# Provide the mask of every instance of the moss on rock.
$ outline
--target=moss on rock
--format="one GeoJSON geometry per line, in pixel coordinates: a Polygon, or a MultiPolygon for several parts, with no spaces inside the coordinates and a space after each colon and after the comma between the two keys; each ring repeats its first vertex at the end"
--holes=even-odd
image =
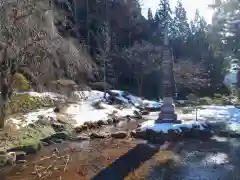
{"type": "Polygon", "coordinates": [[[14,94],[9,102],[7,112],[9,114],[22,113],[27,112],[31,110],[37,109],[43,107],[53,106],[56,102],[49,97],[45,96],[45,97],[32,96],[28,94],[14,94]]]}
{"type": "Polygon", "coordinates": [[[41,150],[42,144],[41,146],[40,140],[39,140],[35,138],[29,138],[25,139],[22,139],[18,142],[15,144],[14,144],[12,148],[8,149],[9,152],[20,151],[25,152],[27,154],[31,154],[36,153],[40,148],[41,150]]]}

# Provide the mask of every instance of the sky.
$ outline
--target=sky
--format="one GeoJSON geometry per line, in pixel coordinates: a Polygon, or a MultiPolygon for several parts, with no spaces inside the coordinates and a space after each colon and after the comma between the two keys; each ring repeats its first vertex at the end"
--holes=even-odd
{"type": "MultiPolygon", "coordinates": [[[[194,18],[195,13],[196,9],[199,9],[200,13],[200,15],[204,17],[209,24],[211,23],[212,19],[213,9],[212,11],[209,7],[208,9],[208,4],[209,4],[214,0],[182,0],[183,5],[185,8],[187,12],[188,19],[190,20],[194,18]]],[[[148,8],[151,8],[154,14],[158,6],[160,0],[140,0],[140,1],[142,4],[142,9],[144,16],[147,15],[148,8]]],[[[175,8],[177,1],[178,0],[170,0],[171,5],[172,9],[176,9],[175,8]]]]}

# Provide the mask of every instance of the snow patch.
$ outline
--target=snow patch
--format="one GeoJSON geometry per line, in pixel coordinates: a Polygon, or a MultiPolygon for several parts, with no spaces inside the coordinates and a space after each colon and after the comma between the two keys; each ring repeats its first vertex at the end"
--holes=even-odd
{"type": "Polygon", "coordinates": [[[144,122],[140,125],[140,129],[141,131],[152,130],[156,132],[159,132],[168,133],[169,130],[173,130],[178,132],[182,132],[181,128],[186,128],[190,129],[194,127],[199,127],[200,130],[204,130],[207,125],[205,122],[201,121],[186,121],[180,124],[168,123],[156,123],[155,120],[151,120],[144,122]]]}
{"type": "Polygon", "coordinates": [[[208,164],[208,163],[212,164],[216,164],[220,165],[224,164],[229,163],[229,159],[227,154],[223,153],[214,153],[207,155],[203,161],[204,162],[208,164]]]}
{"type": "MultiPolygon", "coordinates": [[[[157,108],[161,106],[160,102],[145,100],[139,97],[129,94],[125,93],[124,91],[118,90],[112,90],[112,92],[118,94],[117,98],[123,102],[124,104],[128,105],[128,108],[120,109],[106,103],[104,98],[104,92],[99,91],[95,90],[89,91],[77,91],[73,92],[73,97],[77,102],[73,104],[70,104],[65,113],[75,122],[74,126],[80,126],[87,122],[95,122],[101,120],[105,121],[109,119],[109,115],[114,114],[118,117],[135,116],[134,111],[139,111],[136,106],[139,105],[144,105],[150,107],[157,108]],[[95,109],[92,105],[95,101],[99,101],[103,101],[101,103],[102,109],[95,109]]],[[[48,109],[39,109],[33,112],[27,113],[23,115],[23,118],[10,118],[14,123],[20,126],[25,126],[33,122],[37,121],[39,116],[44,116],[51,120],[56,120],[57,116],[53,111],[53,107],[48,109]]],[[[28,94],[35,97],[49,97],[53,99],[60,99],[58,98],[66,99],[67,97],[63,95],[57,93],[45,92],[41,93],[35,92],[21,92],[20,94],[28,94]]],[[[109,94],[106,94],[107,99],[109,96],[109,94]]]]}

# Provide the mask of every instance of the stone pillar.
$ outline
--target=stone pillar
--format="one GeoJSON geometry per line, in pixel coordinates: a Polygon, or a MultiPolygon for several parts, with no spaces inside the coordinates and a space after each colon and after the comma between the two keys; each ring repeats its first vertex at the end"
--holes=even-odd
{"type": "Polygon", "coordinates": [[[162,65],[162,77],[163,75],[162,82],[163,104],[161,108],[161,111],[157,120],[156,119],[156,123],[180,123],[180,121],[177,121],[177,116],[175,112],[175,105],[173,101],[173,96],[175,92],[175,83],[174,79],[173,62],[172,56],[170,54],[170,50],[169,52],[168,46],[165,45],[163,51],[163,55],[162,60],[163,58],[162,65]]]}

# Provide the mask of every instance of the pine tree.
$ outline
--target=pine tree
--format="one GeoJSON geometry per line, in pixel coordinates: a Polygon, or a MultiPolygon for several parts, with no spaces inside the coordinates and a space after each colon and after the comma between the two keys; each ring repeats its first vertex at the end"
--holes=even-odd
{"type": "MultiPolygon", "coordinates": [[[[172,20],[171,13],[172,15],[172,12],[170,6],[169,0],[160,0],[160,3],[155,15],[154,19],[155,29],[155,38],[157,42],[163,44],[164,30],[164,28],[167,24],[170,31],[171,28],[172,20]]],[[[168,32],[170,32],[169,30],[168,32]]]]}
{"type": "Polygon", "coordinates": [[[153,20],[153,16],[151,8],[149,8],[148,11],[148,20],[151,21],[153,20]]]}
{"type": "Polygon", "coordinates": [[[175,8],[175,14],[173,22],[173,30],[172,32],[173,38],[180,39],[183,41],[186,41],[188,36],[189,36],[190,30],[189,24],[187,20],[187,18],[186,11],[181,2],[182,1],[178,1],[177,6],[175,8]]]}

